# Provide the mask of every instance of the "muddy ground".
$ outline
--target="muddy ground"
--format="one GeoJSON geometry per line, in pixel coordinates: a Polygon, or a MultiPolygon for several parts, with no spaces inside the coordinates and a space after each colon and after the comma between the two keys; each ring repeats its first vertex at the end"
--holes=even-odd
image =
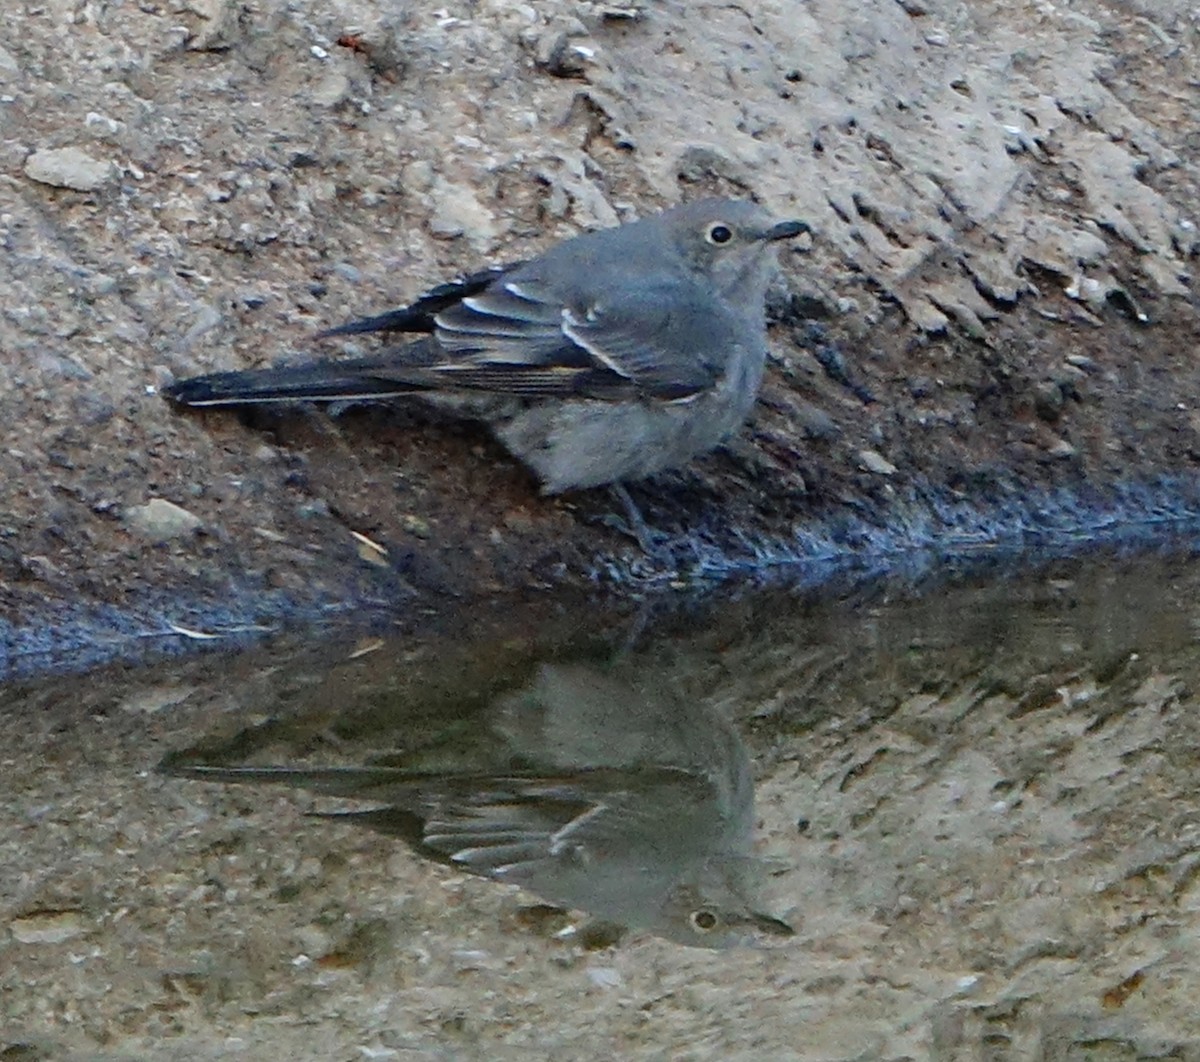
{"type": "Polygon", "coordinates": [[[871,3],[448,3],[439,8],[314,0],[281,6],[218,0],[136,4],[53,2],[11,5],[0,42],[0,276],[5,294],[0,311],[0,614],[9,664],[39,651],[138,646],[181,625],[212,630],[342,611],[648,575],[686,576],[698,556],[755,561],[749,543],[769,544],[772,558],[812,548],[806,534],[823,527],[833,550],[855,548],[854,526],[904,526],[936,539],[951,503],[984,535],[1005,534],[1008,504],[1110,510],[1121,518],[1189,511],[1200,426],[1191,269],[1195,253],[1197,20],[1184,2],[871,3]],[[651,523],[675,534],[672,548],[649,563],[609,520],[614,505],[603,491],[544,501],[525,472],[474,425],[445,422],[418,408],[321,413],[180,415],[157,392],[173,377],[306,355],[318,329],[402,302],[462,269],[527,256],[557,239],[711,191],[751,196],[814,225],[812,246],[787,252],[771,304],[773,364],[752,423],[725,449],[634,490],[651,523]],[[1128,505],[1110,488],[1150,482],[1157,492],[1128,505]]]}

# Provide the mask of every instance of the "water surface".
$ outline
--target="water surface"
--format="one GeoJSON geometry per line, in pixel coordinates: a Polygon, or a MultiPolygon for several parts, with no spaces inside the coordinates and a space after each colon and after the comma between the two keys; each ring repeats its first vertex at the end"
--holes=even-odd
{"type": "Polygon", "coordinates": [[[431,626],[427,637],[263,646],[251,652],[29,683],[0,692],[5,741],[0,798],[0,1042],[57,1057],[524,1057],[921,1058],[1154,1058],[1200,1046],[1196,993],[1200,980],[1200,729],[1196,709],[1200,569],[1183,557],[1058,564],[1026,579],[964,580],[923,593],[883,585],[834,602],[783,591],[644,610],[523,606],[431,626]]]}

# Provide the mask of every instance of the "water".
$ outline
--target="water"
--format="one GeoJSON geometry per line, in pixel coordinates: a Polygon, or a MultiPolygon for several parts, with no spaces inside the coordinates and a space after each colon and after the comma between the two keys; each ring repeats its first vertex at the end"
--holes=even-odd
{"type": "Polygon", "coordinates": [[[1182,557],[1056,565],[1028,578],[962,582],[922,592],[876,586],[831,603],[784,590],[667,609],[575,609],[546,601],[442,621],[424,637],[265,646],[251,652],[29,683],[0,692],[4,770],[0,790],[0,1047],[25,1044],[26,1057],[567,1058],[1183,1058],[1200,1049],[1200,721],[1196,709],[1200,569],[1182,557]]]}

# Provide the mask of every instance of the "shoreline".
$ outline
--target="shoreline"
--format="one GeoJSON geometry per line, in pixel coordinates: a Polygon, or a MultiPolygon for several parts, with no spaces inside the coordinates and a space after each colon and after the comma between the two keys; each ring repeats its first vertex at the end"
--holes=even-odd
{"type": "Polygon", "coordinates": [[[595,601],[616,608],[646,600],[684,608],[691,599],[783,588],[825,596],[888,585],[926,594],[946,580],[1028,574],[1051,561],[1076,559],[1085,549],[1123,556],[1191,550],[1200,532],[1200,480],[1161,476],[1160,481],[1075,492],[1062,489],[984,509],[962,499],[907,499],[870,521],[833,514],[783,538],[754,542],[728,527],[671,536],[656,559],[640,556],[636,549],[596,558],[586,576],[530,591],[517,588],[477,596],[461,595],[437,603],[409,588],[390,604],[381,593],[308,600],[277,592],[258,595],[248,589],[221,604],[164,597],[134,610],[87,602],[54,602],[43,614],[20,623],[0,622],[0,681],[26,680],[120,663],[140,666],[197,652],[243,650],[278,637],[318,640],[401,630],[415,622],[448,624],[474,606],[503,608],[505,600],[534,599],[545,603],[595,601]]]}

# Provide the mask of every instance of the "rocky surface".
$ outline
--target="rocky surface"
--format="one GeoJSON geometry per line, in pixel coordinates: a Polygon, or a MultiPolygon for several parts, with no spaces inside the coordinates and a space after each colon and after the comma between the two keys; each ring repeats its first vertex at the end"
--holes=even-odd
{"type": "Polygon", "coordinates": [[[1199,70],[1195,11],[1185,2],[870,3],[461,3],[379,6],[347,0],[86,4],[53,0],[7,11],[0,57],[0,281],[6,294],[0,312],[0,616],[11,653],[70,621],[74,642],[129,644],[172,623],[233,626],[308,611],[587,581],[601,556],[638,560],[627,539],[610,528],[607,496],[540,500],[526,474],[477,429],[410,408],[342,414],[178,415],[156,393],[171,377],[311,355],[315,330],[403,301],[461,269],[531,254],[551,241],[709,191],[752,196],[815,226],[812,247],[788,255],[771,307],[775,360],[754,420],[727,449],[635,491],[652,524],[720,550],[767,538],[787,551],[817,519],[888,521],[890,508],[955,498],[988,518],[996,500],[1058,490],[1102,499],[1105,487],[1170,472],[1189,482],[1200,449],[1192,271],[1197,169],[1192,97],[1199,70]]]}

